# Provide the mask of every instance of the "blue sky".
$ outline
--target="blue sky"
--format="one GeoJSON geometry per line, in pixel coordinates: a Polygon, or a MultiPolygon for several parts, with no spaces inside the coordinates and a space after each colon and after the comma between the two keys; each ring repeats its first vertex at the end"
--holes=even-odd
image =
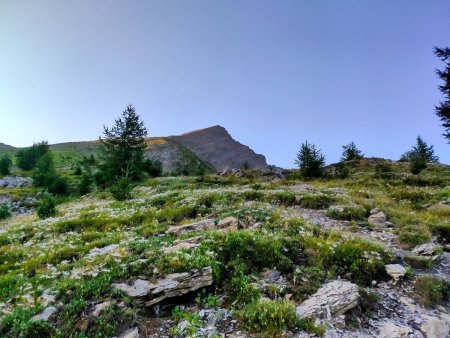
{"type": "Polygon", "coordinates": [[[128,103],[133,103],[145,121],[151,136],[170,135],[218,124],[222,125],[239,141],[266,155],[269,163],[292,168],[298,147],[306,139],[321,148],[328,162],[338,161],[342,145],[354,140],[367,156],[377,156],[396,159],[413,144],[418,133],[434,147],[442,162],[450,163],[450,147],[441,135],[443,131],[434,112],[434,106],[442,97],[437,88],[439,82],[433,70],[444,66],[432,53],[433,46],[450,46],[450,0],[417,0],[273,1],[253,0],[239,1],[181,0],[141,1],[93,0],[29,1],[0,0],[0,142],[22,147],[44,139],[51,143],[95,139],[101,134],[103,124],[110,125],[128,103]]]}

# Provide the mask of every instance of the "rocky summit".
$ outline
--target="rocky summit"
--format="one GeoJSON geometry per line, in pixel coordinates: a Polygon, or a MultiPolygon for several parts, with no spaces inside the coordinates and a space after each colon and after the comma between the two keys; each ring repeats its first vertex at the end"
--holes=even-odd
{"type": "Polygon", "coordinates": [[[218,125],[211,127],[189,132],[181,135],[172,137],[203,160],[213,165],[216,170],[220,171],[226,168],[239,169],[245,166],[249,168],[266,169],[268,168],[264,155],[256,154],[251,148],[240,143],[233,139],[224,127],[218,125]]]}

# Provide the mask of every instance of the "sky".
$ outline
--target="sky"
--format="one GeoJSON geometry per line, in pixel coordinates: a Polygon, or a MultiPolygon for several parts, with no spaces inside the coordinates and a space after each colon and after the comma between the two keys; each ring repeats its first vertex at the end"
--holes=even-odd
{"type": "Polygon", "coordinates": [[[347,0],[343,1],[303,0],[225,0],[221,1],[201,0],[120,1],[116,0],[0,0],[0,142],[16,146],[26,146],[43,139],[53,143],[98,139],[105,125],[111,126],[127,104],[132,103],[145,122],[151,136],[166,136],[215,125],[223,125],[234,138],[266,156],[268,163],[293,168],[296,153],[304,140],[316,144],[325,155],[328,163],[338,161],[344,144],[354,141],[365,155],[395,159],[410,148],[419,134],[434,147],[442,162],[450,164],[450,146],[442,136],[443,130],[433,108],[444,98],[436,87],[440,84],[434,70],[445,65],[433,55],[433,46],[450,46],[450,0],[347,0]]]}

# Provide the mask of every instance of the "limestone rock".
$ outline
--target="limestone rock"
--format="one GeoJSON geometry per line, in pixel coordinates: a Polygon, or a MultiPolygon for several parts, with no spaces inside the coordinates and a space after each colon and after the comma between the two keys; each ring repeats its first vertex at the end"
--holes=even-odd
{"type": "Polygon", "coordinates": [[[184,249],[190,249],[195,248],[199,246],[199,244],[187,242],[181,242],[173,246],[162,249],[165,254],[183,250],[184,249]]]}
{"type": "Polygon", "coordinates": [[[443,248],[439,245],[432,243],[424,243],[426,244],[419,245],[415,247],[412,251],[414,253],[423,256],[437,256],[435,257],[436,259],[442,249],[443,248]]]}
{"type": "Polygon", "coordinates": [[[370,215],[368,219],[368,222],[371,224],[380,224],[386,222],[386,217],[384,213],[376,208],[371,210],[370,215]]]}
{"type": "Polygon", "coordinates": [[[113,252],[114,251],[120,247],[116,244],[112,244],[102,248],[95,248],[91,250],[90,251],[86,256],[87,259],[91,259],[97,256],[113,252]]]}
{"type": "Polygon", "coordinates": [[[154,283],[147,281],[138,279],[131,286],[126,284],[112,284],[113,288],[121,290],[131,297],[136,298],[142,298],[146,301],[146,305],[149,306],[153,305],[167,298],[180,296],[203,287],[211,285],[213,280],[211,267],[207,267],[202,269],[194,269],[188,272],[176,273],[167,275],[165,278],[158,280],[154,283]]]}
{"type": "Polygon", "coordinates": [[[24,177],[18,176],[14,177],[10,176],[6,176],[1,179],[0,180],[0,187],[10,188],[14,188],[30,186],[32,185],[32,179],[24,177]]]}
{"type": "Polygon", "coordinates": [[[215,228],[215,223],[213,219],[208,219],[189,224],[178,226],[171,226],[166,232],[166,233],[174,235],[179,235],[179,234],[191,231],[200,231],[215,228]]]}
{"type": "Polygon", "coordinates": [[[406,274],[406,270],[402,265],[398,264],[386,264],[385,267],[387,274],[393,278],[396,282],[398,280],[406,274]]]}
{"type": "Polygon", "coordinates": [[[139,332],[137,326],[136,328],[132,328],[127,330],[121,334],[120,334],[118,338],[138,338],[140,337],[139,332]]]}
{"type": "Polygon", "coordinates": [[[238,225],[238,220],[234,217],[230,216],[225,218],[220,221],[219,222],[217,226],[219,229],[232,227],[237,229],[238,225]]]}
{"type": "Polygon", "coordinates": [[[98,317],[102,311],[111,305],[111,303],[110,301],[106,301],[101,303],[100,303],[96,305],[92,313],[93,318],[94,317],[98,317]]]}
{"type": "Polygon", "coordinates": [[[332,315],[340,315],[357,305],[359,297],[358,286],[350,282],[342,280],[334,280],[324,285],[312,296],[297,307],[297,316],[301,318],[313,317],[320,317],[326,312],[328,307],[332,315]]]}
{"type": "Polygon", "coordinates": [[[430,316],[428,315],[424,316],[424,320],[421,324],[420,329],[426,338],[448,338],[450,333],[450,316],[443,313],[440,317],[430,316]]]}
{"type": "Polygon", "coordinates": [[[381,322],[379,326],[378,327],[379,331],[380,331],[378,336],[376,337],[383,338],[408,338],[410,333],[413,333],[413,329],[409,327],[405,326],[401,326],[395,323],[395,322],[391,320],[387,320],[382,322],[381,322]]]}
{"type": "Polygon", "coordinates": [[[126,294],[131,297],[142,297],[148,294],[149,290],[154,286],[149,282],[141,279],[137,279],[133,284],[134,285],[130,286],[126,284],[120,283],[122,284],[115,284],[117,283],[111,284],[113,288],[121,290],[126,294]]]}
{"type": "Polygon", "coordinates": [[[51,316],[57,311],[57,308],[53,306],[49,306],[51,307],[48,307],[42,312],[41,313],[34,316],[31,319],[35,321],[41,320],[44,321],[48,321],[51,316]]]}

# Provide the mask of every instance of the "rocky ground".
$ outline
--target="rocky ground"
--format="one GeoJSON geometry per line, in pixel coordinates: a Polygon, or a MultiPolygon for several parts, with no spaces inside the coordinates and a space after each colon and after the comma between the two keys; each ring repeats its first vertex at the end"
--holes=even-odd
{"type": "Polygon", "coordinates": [[[316,337],[448,337],[450,328],[450,259],[448,230],[450,226],[448,167],[433,168],[424,174],[419,183],[406,176],[390,178],[376,178],[370,167],[355,169],[349,179],[305,181],[271,176],[258,177],[245,173],[195,178],[170,177],[150,180],[134,190],[132,200],[117,203],[106,192],[97,192],[58,206],[58,217],[39,220],[34,213],[17,213],[11,218],[0,223],[0,336],[12,337],[45,336],[68,337],[316,337]]]}

